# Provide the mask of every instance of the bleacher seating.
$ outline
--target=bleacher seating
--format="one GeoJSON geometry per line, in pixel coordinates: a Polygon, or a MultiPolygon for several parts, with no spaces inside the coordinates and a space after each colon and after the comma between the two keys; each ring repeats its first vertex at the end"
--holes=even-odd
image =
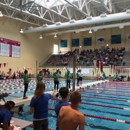
{"type": "MultiPolygon", "coordinates": [[[[88,50],[84,50],[80,52],[81,53],[77,55],[77,60],[76,64],[82,66],[92,66],[94,65],[93,61],[96,60],[102,61],[104,66],[110,66],[108,65],[113,64],[117,66],[121,66],[124,65],[125,67],[125,59],[123,58],[125,53],[125,48],[121,47],[122,48],[114,48],[110,49],[108,46],[107,48],[101,49],[97,49],[91,50],[93,49],[88,50]]],[[[67,53],[63,54],[56,55],[52,55],[51,58],[44,63],[44,66],[72,66],[73,64],[73,55],[78,53],[77,52],[76,48],[74,51],[73,51],[68,51],[67,53]]]]}

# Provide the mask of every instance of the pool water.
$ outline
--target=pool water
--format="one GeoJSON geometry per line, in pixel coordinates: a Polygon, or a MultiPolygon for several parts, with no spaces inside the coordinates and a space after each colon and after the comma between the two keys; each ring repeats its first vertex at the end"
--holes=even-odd
{"type": "MultiPolygon", "coordinates": [[[[92,87],[81,92],[82,98],[82,102],[83,103],[79,104],[79,111],[83,113],[84,114],[92,115],[94,117],[86,116],[85,117],[85,130],[130,130],[130,124],[123,123],[115,121],[112,121],[104,120],[100,118],[95,118],[98,117],[103,117],[108,119],[112,118],[113,119],[117,119],[123,121],[130,121],[130,98],[129,94],[130,90],[130,84],[123,84],[123,86],[119,85],[121,84],[112,83],[108,83],[103,85],[92,87]],[[118,96],[118,95],[122,95],[123,96],[118,96]],[[127,92],[125,91],[126,89],[127,91],[127,92]]],[[[53,130],[56,128],[56,115],[54,111],[53,110],[49,110],[49,128],[51,128],[53,130]]],[[[19,116],[16,114],[14,114],[14,117],[30,121],[33,121],[33,115],[28,115],[27,113],[29,109],[28,105],[24,107],[24,112],[23,116],[19,116]]],[[[57,101],[54,100],[50,100],[49,103],[49,108],[54,108],[57,102],[57,101]]],[[[28,127],[27,130],[31,130],[33,129],[28,127]]]]}
{"type": "MultiPolygon", "coordinates": [[[[23,96],[23,91],[24,87],[23,84],[23,80],[22,79],[18,79],[14,80],[0,80],[0,92],[1,94],[4,90],[4,94],[6,92],[11,94],[6,98],[4,99],[8,100],[12,100],[18,98],[22,98],[23,96]]],[[[34,79],[30,81],[27,93],[26,92],[26,96],[29,96],[33,95],[36,87],[36,80],[34,79]]],[[[54,83],[53,79],[44,79],[43,81],[46,85],[46,92],[51,91],[52,91],[53,86],[54,88],[54,83]]],[[[60,79],[59,86],[60,89],[61,87],[66,86],[66,80],[64,79],[60,79]]],[[[92,82],[90,81],[83,81],[83,84],[92,82]]],[[[72,81],[70,85],[72,86],[72,81]]]]}

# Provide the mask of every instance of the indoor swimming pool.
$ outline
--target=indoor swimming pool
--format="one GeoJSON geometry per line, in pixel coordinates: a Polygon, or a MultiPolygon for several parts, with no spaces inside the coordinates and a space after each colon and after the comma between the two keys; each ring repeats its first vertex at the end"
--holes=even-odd
{"type": "MultiPolygon", "coordinates": [[[[90,87],[89,89],[79,90],[77,91],[80,91],[82,96],[82,101],[79,105],[79,111],[83,113],[85,116],[85,130],[130,130],[130,83],[116,83],[108,82],[108,83],[100,85],[98,85],[94,87],[90,87]]],[[[55,100],[50,100],[49,103],[49,127],[51,130],[55,130],[56,126],[56,115],[54,110],[55,104],[58,102],[55,100]]],[[[14,117],[33,122],[33,115],[28,115],[27,113],[30,107],[26,106],[24,108],[24,114],[21,116],[14,114],[14,117]]],[[[28,130],[32,130],[31,126],[26,129],[28,130]]]]}

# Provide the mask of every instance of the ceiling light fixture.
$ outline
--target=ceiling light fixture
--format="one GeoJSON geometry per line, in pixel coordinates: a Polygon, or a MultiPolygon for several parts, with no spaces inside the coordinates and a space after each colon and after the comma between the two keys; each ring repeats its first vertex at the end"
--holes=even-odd
{"type": "Polygon", "coordinates": [[[89,31],[90,35],[92,32],[91,28],[89,31]]]}
{"type": "Polygon", "coordinates": [[[121,29],[123,29],[125,27],[122,25],[118,27],[121,29]]]}
{"type": "Polygon", "coordinates": [[[54,37],[55,38],[58,36],[55,34],[54,37]]]}
{"type": "Polygon", "coordinates": [[[42,39],[43,38],[41,34],[39,38],[40,39],[42,39]]]}
{"type": "Polygon", "coordinates": [[[107,17],[107,14],[105,13],[103,13],[99,16],[102,18],[107,17]]]}
{"type": "Polygon", "coordinates": [[[33,27],[31,26],[27,29],[33,29],[33,27]]]}
{"type": "Polygon", "coordinates": [[[43,28],[48,27],[48,24],[43,24],[42,28],[43,26],[43,28]]]}
{"type": "Polygon", "coordinates": [[[3,17],[3,15],[1,11],[0,12],[0,17],[3,17]]]}
{"type": "Polygon", "coordinates": [[[128,14],[130,14],[130,9],[127,9],[126,12],[128,14]]]}
{"type": "Polygon", "coordinates": [[[88,20],[92,20],[94,18],[91,16],[89,16],[85,19],[88,20]]]}
{"type": "Polygon", "coordinates": [[[58,25],[61,25],[61,22],[57,22],[54,24],[58,25]]]}
{"type": "Polygon", "coordinates": [[[73,19],[68,22],[72,23],[75,23],[75,20],[73,19]]]}
{"type": "Polygon", "coordinates": [[[20,33],[23,33],[23,29],[22,30],[21,28],[20,33]]]}

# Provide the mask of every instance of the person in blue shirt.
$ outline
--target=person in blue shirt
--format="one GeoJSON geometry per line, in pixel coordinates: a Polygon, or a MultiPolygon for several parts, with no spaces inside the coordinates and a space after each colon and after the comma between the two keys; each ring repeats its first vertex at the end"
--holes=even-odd
{"type": "Polygon", "coordinates": [[[102,78],[103,80],[106,79],[106,73],[104,72],[102,72],[102,78]]]}
{"type": "Polygon", "coordinates": [[[48,93],[44,94],[45,88],[45,84],[42,82],[38,82],[37,85],[33,98],[31,99],[30,106],[29,114],[30,114],[34,113],[33,118],[34,118],[33,120],[34,130],[48,130],[48,103],[50,99],[54,96],[54,89],[51,93],[51,94],[48,93]]]}
{"type": "Polygon", "coordinates": [[[12,126],[10,126],[11,115],[11,111],[13,107],[14,109],[15,103],[12,101],[7,101],[4,105],[0,105],[0,128],[2,128],[4,130],[12,130],[15,128],[12,126]]]}
{"type": "MultiPolygon", "coordinates": [[[[58,118],[59,112],[62,106],[69,106],[70,105],[68,101],[67,101],[69,93],[69,91],[67,87],[62,87],[61,89],[60,87],[59,93],[62,99],[57,103],[55,107],[55,111],[58,118]]],[[[59,130],[57,127],[56,130],[59,130]]]]}
{"type": "Polygon", "coordinates": [[[118,79],[119,78],[118,73],[116,73],[115,78],[118,79]]]}

